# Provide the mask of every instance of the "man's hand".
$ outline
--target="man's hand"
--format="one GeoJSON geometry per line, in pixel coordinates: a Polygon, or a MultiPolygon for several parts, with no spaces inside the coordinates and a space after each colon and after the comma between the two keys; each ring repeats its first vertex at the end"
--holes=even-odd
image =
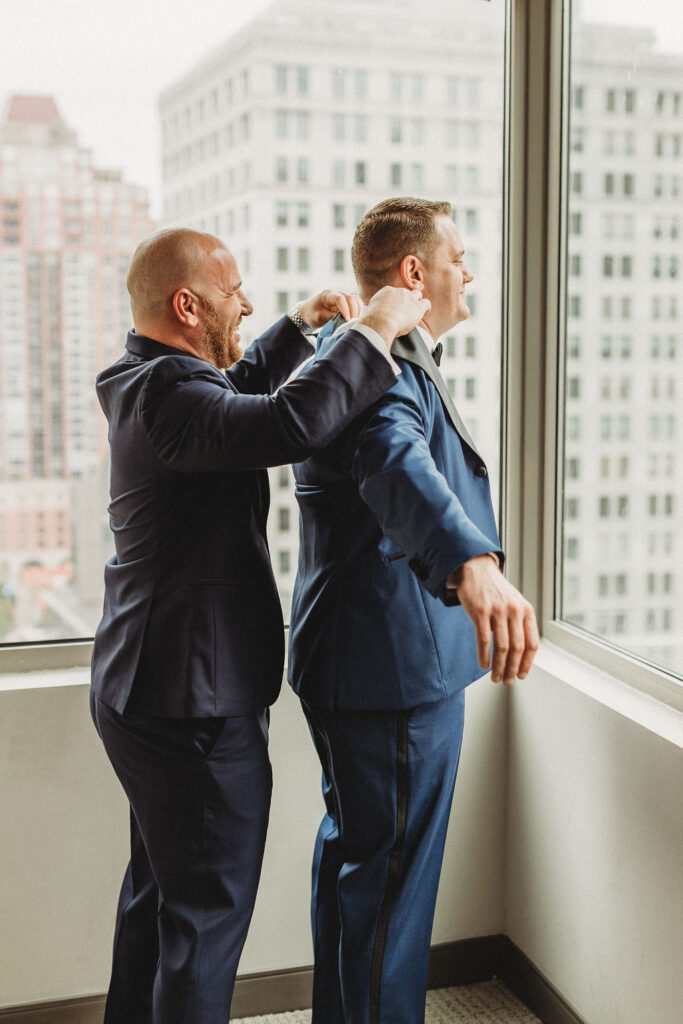
{"type": "Polygon", "coordinates": [[[534,610],[519,591],[506,580],[490,555],[483,555],[465,562],[456,576],[458,599],[475,625],[477,635],[478,659],[482,669],[488,668],[492,633],[493,635],[493,658],[491,676],[494,682],[503,681],[505,685],[512,685],[516,676],[525,679],[539,645],[539,636],[534,610]]]}
{"type": "Polygon", "coordinates": [[[339,312],[346,322],[347,321],[360,315],[361,303],[359,296],[334,290],[324,290],[310,298],[299,303],[299,312],[304,321],[312,327],[318,328],[322,326],[339,312]]]}
{"type": "Polygon", "coordinates": [[[385,286],[375,293],[369,302],[366,310],[360,318],[360,322],[377,331],[390,349],[396,338],[407,333],[414,328],[431,308],[430,300],[422,298],[421,290],[390,286],[385,286]]]}

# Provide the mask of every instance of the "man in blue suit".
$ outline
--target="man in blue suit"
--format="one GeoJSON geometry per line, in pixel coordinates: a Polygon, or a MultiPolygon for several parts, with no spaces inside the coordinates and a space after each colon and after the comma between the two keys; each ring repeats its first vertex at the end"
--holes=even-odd
{"type": "Polygon", "coordinates": [[[348,319],[358,300],[339,292],[323,292],[302,303],[252,344],[242,359],[238,327],[251,310],[233,257],[217,238],[189,230],[168,230],[152,236],[135,250],[127,281],[135,325],[121,359],[98,376],[96,390],[109,424],[111,455],[111,521],[117,552],[106,566],[104,612],[93,643],[92,710],[104,746],[131,804],[131,858],[119,897],[112,974],[105,1016],[106,1024],[226,1024],[235,975],[252,912],[261,865],[271,793],[267,709],[279,692],[283,668],[283,623],[267,548],[268,479],[264,467],[302,459],[327,443],[396,381],[388,350],[395,336],[418,322],[429,302],[396,289],[386,289],[331,351],[290,383],[283,383],[312,349],[303,329],[320,325],[338,310],[348,319]]]}
{"type": "MultiPolygon", "coordinates": [[[[352,260],[361,296],[367,302],[385,284],[420,290],[432,305],[420,324],[392,347],[401,372],[398,382],[323,450],[294,468],[301,515],[302,541],[292,609],[289,678],[302,703],[323,768],[326,813],[318,833],[314,852],[312,914],[315,961],[313,1024],[418,1024],[423,1021],[431,926],[462,735],[465,687],[487,670],[493,637],[492,678],[508,685],[528,672],[539,640],[532,607],[502,575],[503,560],[491,502],[487,470],[448,393],[433,356],[439,337],[469,315],[465,290],[472,277],[464,263],[464,250],[448,204],[403,198],[386,200],[365,214],[353,239],[352,260]]],[[[341,334],[319,341],[317,359],[333,352],[341,334]]]]}

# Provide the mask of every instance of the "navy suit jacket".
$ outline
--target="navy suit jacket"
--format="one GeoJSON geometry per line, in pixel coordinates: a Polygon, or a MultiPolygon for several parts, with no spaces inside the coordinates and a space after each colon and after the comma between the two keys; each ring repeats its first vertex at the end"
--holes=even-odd
{"type": "Polygon", "coordinates": [[[269,499],[266,467],[300,460],[325,444],[392,385],[396,378],[386,358],[355,331],[348,331],[327,358],[317,360],[296,379],[272,394],[311,351],[310,345],[286,317],[251,345],[242,359],[225,374],[206,361],[130,332],[124,357],[97,376],[97,394],[108,421],[111,452],[111,522],[117,553],[106,565],[104,612],[93,643],[92,684],[99,699],[121,713],[129,705],[148,713],[172,717],[240,715],[260,709],[274,701],[281,685],[284,655],[283,622],[266,541],[266,521],[269,499]]]}
{"type": "MultiPolygon", "coordinates": [[[[447,576],[470,558],[492,551],[502,560],[486,468],[457,412],[439,372],[418,331],[395,342],[392,352],[403,370],[396,384],[327,447],[294,468],[301,519],[301,544],[290,626],[289,679],[295,691],[312,707],[331,709],[404,709],[452,695],[480,676],[473,623],[447,590],[447,576]]],[[[329,336],[319,343],[317,359],[333,350],[338,340],[329,336]]]]}

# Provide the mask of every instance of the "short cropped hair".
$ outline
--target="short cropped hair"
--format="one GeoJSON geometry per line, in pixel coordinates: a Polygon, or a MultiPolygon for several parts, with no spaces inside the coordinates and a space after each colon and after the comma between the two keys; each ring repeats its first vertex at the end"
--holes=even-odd
{"type": "Polygon", "coordinates": [[[359,288],[376,290],[389,282],[404,256],[411,254],[427,261],[440,241],[436,226],[436,220],[439,216],[451,214],[451,203],[444,201],[434,201],[410,197],[396,197],[382,201],[367,212],[358,225],[352,245],[351,256],[353,269],[359,288]]]}

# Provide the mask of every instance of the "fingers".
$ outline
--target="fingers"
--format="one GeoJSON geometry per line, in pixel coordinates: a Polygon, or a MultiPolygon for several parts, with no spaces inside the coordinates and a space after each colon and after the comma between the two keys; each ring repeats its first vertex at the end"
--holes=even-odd
{"type": "Polygon", "coordinates": [[[340,292],[338,293],[331,293],[330,297],[332,301],[331,305],[333,309],[335,308],[341,314],[345,321],[349,321],[352,316],[349,300],[350,296],[340,292]]]}
{"type": "Polygon", "coordinates": [[[494,651],[492,669],[492,681],[511,686],[516,678],[525,678],[529,671],[539,645],[539,638],[535,615],[530,605],[525,609],[515,606],[506,619],[499,623],[493,622],[494,651]]]}
{"type": "Polygon", "coordinates": [[[479,664],[482,669],[487,669],[489,665],[491,641],[491,625],[488,616],[481,616],[475,623],[476,634],[477,638],[478,660],[479,664]]]}
{"type": "Polygon", "coordinates": [[[504,678],[509,647],[509,636],[507,619],[501,616],[500,619],[492,619],[491,624],[493,635],[493,654],[491,674],[493,682],[499,682],[504,678]]]}
{"type": "Polygon", "coordinates": [[[531,605],[503,576],[488,556],[480,556],[465,562],[459,571],[458,592],[461,605],[472,620],[476,631],[479,666],[485,670],[491,661],[491,680],[510,686],[516,677],[523,678],[528,674],[539,645],[539,637],[535,614],[531,605]],[[491,658],[491,639],[493,649],[491,658]]]}
{"type": "Polygon", "coordinates": [[[531,667],[535,655],[539,647],[540,639],[535,614],[530,605],[524,619],[524,627],[526,642],[524,654],[523,654],[518,671],[518,677],[522,679],[526,677],[531,667]]]}

